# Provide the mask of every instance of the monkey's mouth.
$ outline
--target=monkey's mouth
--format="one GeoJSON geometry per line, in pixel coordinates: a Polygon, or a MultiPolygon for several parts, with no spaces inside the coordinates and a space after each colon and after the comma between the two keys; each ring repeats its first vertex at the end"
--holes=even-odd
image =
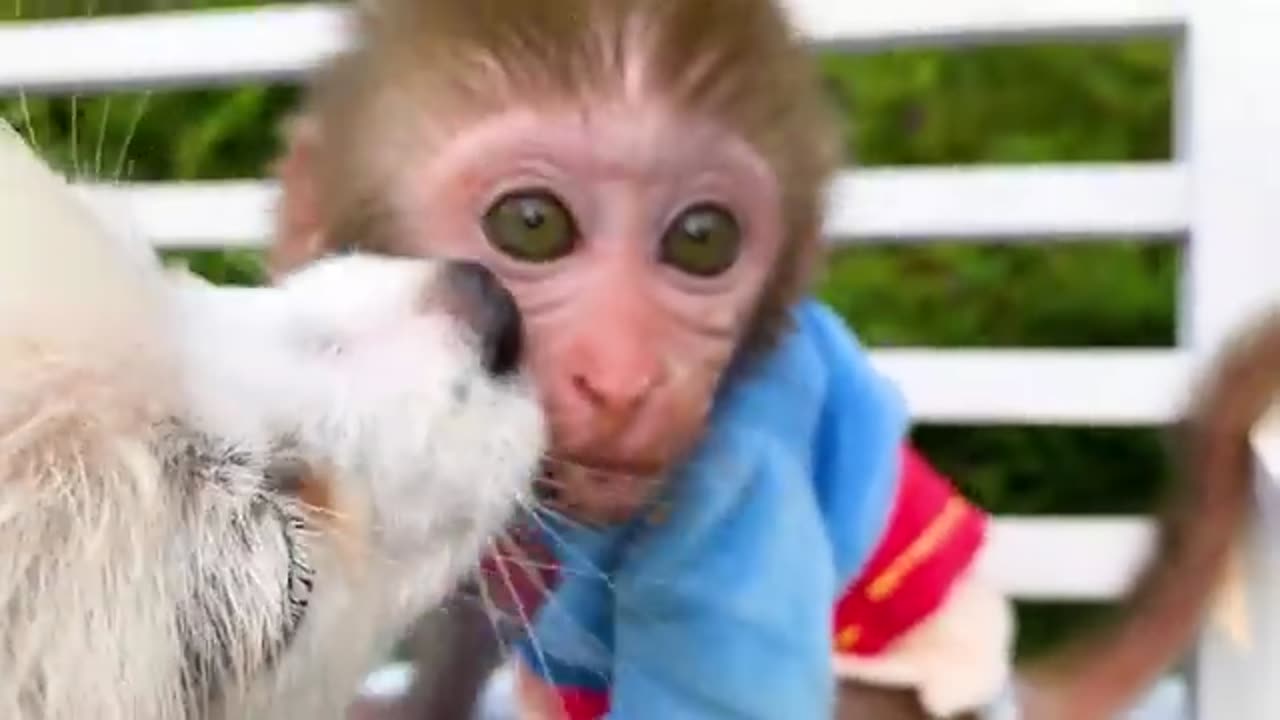
{"type": "Polygon", "coordinates": [[[609,524],[627,521],[645,508],[664,485],[665,475],[652,464],[632,465],[559,457],[544,459],[539,476],[534,485],[534,492],[540,504],[582,522],[594,524],[609,524]]]}

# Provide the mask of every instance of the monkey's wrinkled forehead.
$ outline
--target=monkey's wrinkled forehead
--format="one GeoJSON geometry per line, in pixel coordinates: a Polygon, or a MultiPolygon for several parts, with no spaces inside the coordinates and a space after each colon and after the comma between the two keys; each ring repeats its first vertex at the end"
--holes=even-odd
{"type": "Polygon", "coordinates": [[[481,118],[520,108],[566,110],[591,108],[620,99],[661,105],[678,115],[708,119],[742,139],[761,156],[786,188],[789,235],[807,238],[819,224],[823,185],[843,159],[843,137],[813,59],[775,0],[390,0],[366,0],[360,7],[352,45],[313,78],[309,106],[322,140],[315,153],[322,168],[321,192],[344,222],[379,228],[369,211],[421,149],[430,153],[481,118]]]}

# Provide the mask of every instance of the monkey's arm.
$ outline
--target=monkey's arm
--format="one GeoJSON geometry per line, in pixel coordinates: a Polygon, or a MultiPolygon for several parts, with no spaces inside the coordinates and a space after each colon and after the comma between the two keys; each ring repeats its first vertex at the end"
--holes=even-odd
{"type": "MultiPolygon", "coordinates": [[[[897,498],[888,527],[868,565],[837,604],[835,615],[837,676],[856,688],[842,694],[842,705],[858,705],[880,690],[899,689],[919,696],[919,708],[896,718],[951,717],[985,707],[997,699],[1011,675],[1012,618],[1008,600],[975,571],[974,562],[985,540],[987,516],[969,503],[913,450],[906,447],[897,498]]],[[[858,717],[848,708],[848,717],[858,717]]]]}
{"type": "MultiPolygon", "coordinates": [[[[985,537],[986,517],[910,448],[892,447],[896,481],[894,495],[881,517],[867,518],[864,507],[847,497],[860,491],[857,458],[865,431],[858,406],[847,399],[859,384],[866,387],[876,375],[858,356],[856,340],[839,319],[824,309],[806,314],[809,333],[832,366],[832,388],[816,435],[815,478],[846,591],[836,604],[837,670],[843,678],[860,680],[862,692],[841,691],[842,715],[849,700],[872,691],[873,686],[916,693],[928,712],[941,716],[978,708],[995,700],[1009,673],[1010,615],[1007,601],[970,570],[985,537]],[[875,532],[875,550],[869,559],[848,549],[864,543],[869,528],[875,532]]],[[[928,717],[923,713],[903,717],[928,717]]]]}

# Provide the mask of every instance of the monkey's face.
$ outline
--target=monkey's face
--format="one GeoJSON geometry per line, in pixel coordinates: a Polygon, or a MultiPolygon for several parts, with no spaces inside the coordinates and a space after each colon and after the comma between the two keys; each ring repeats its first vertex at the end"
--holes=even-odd
{"type": "Polygon", "coordinates": [[[313,80],[306,117],[295,127],[288,154],[279,166],[284,190],[274,262],[279,267],[296,266],[324,249],[347,245],[398,254],[439,254],[475,259],[492,268],[511,289],[527,318],[530,362],[551,420],[555,458],[546,487],[579,520],[627,518],[698,439],[721,374],[731,358],[763,348],[786,325],[787,309],[807,284],[819,249],[823,187],[839,161],[841,140],[807,50],[794,41],[783,7],[773,0],[679,2],[562,0],[531,3],[518,0],[387,0],[357,11],[352,46],[313,80]]]}
{"type": "Polygon", "coordinates": [[[741,341],[782,244],[781,205],[776,181],[765,162],[725,129],[640,105],[618,105],[550,113],[517,110],[489,118],[443,144],[441,152],[408,164],[426,169],[401,186],[396,209],[406,228],[395,251],[407,254],[435,253],[477,260],[495,271],[514,295],[526,319],[530,363],[550,419],[555,455],[547,468],[546,496],[577,516],[601,520],[626,518],[647,498],[665,470],[697,441],[721,374],[741,341]]]}

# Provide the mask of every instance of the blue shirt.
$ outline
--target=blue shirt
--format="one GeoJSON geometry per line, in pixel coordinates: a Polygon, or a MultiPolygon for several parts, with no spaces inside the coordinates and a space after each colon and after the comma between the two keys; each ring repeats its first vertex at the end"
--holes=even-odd
{"type": "Polygon", "coordinates": [[[768,356],[749,366],[718,396],[706,434],[689,461],[669,479],[664,518],[644,517],[608,529],[586,528],[564,519],[545,517],[544,538],[559,560],[561,581],[534,618],[532,637],[517,644],[529,668],[556,684],[610,691],[611,720],[830,719],[835,704],[832,668],[832,604],[868,559],[887,522],[898,475],[899,450],[907,429],[906,407],[893,385],[873,369],[865,352],[837,315],[811,300],[795,308],[793,327],[768,356]]]}

